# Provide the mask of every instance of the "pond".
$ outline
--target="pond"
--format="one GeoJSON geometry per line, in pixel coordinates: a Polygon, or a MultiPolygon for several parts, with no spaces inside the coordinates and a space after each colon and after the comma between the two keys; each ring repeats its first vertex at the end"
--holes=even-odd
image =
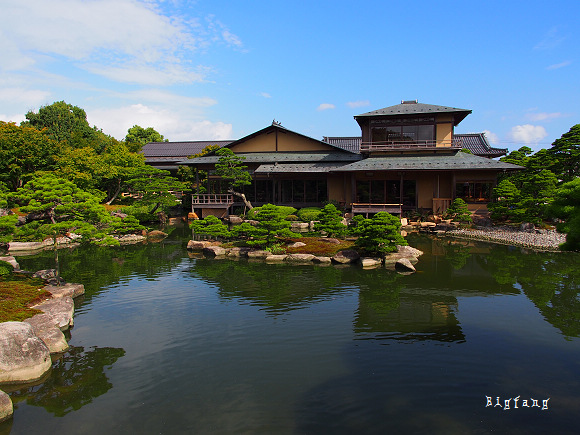
{"type": "MultiPolygon", "coordinates": [[[[321,434],[428,433],[432,434],[507,433],[577,433],[580,404],[580,254],[539,253],[512,247],[414,235],[409,237],[410,244],[424,251],[414,275],[403,275],[383,269],[363,270],[359,267],[270,265],[242,260],[209,260],[187,252],[187,229],[173,228],[169,237],[160,243],[115,248],[84,247],[60,252],[62,274],[67,281],[84,283],[87,294],[76,301],[75,327],[70,331],[71,350],[58,360],[49,376],[39,385],[16,387],[9,391],[16,408],[13,420],[0,425],[0,434],[62,433],[105,434],[119,433],[160,434],[321,434]]],[[[51,252],[18,259],[22,267],[30,270],[53,267],[51,252]]]]}

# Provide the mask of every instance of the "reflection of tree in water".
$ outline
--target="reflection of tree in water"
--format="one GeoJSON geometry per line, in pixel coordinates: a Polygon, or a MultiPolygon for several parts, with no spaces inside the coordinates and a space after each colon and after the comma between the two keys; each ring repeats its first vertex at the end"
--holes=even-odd
{"type": "Polygon", "coordinates": [[[80,409],[85,405],[91,403],[93,399],[104,394],[113,387],[104,372],[104,368],[113,364],[121,357],[125,355],[125,351],[120,348],[94,348],[85,352],[83,347],[72,347],[61,359],[54,363],[51,373],[45,382],[40,385],[23,389],[13,393],[13,398],[15,402],[25,399],[27,404],[35,406],[41,406],[58,417],[62,417],[72,411],[80,409]]]}
{"type": "Polygon", "coordinates": [[[445,255],[446,259],[451,265],[453,269],[459,269],[463,268],[466,264],[468,259],[471,255],[471,247],[463,244],[449,242],[444,245],[445,247],[445,255]]]}
{"type": "Polygon", "coordinates": [[[203,259],[198,259],[193,270],[195,274],[219,287],[218,293],[220,297],[227,300],[236,299],[243,299],[274,312],[285,311],[303,307],[312,302],[341,291],[338,287],[341,283],[342,270],[331,267],[297,266],[290,265],[268,264],[261,262],[203,259]]]}

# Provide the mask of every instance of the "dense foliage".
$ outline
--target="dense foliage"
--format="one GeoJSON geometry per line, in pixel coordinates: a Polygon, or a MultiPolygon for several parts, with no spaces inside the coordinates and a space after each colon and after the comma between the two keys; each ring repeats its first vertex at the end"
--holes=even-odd
{"type": "Polygon", "coordinates": [[[408,243],[400,233],[401,225],[400,219],[386,212],[379,212],[369,219],[359,218],[355,219],[356,225],[353,229],[354,234],[358,235],[358,238],[354,244],[370,254],[383,255],[390,252],[394,252],[397,250],[396,245],[407,245],[408,243]]]}
{"type": "Polygon", "coordinates": [[[324,232],[328,237],[340,236],[345,233],[347,228],[343,221],[342,213],[332,204],[327,204],[321,211],[318,216],[318,221],[314,227],[316,231],[324,232]]]}
{"type": "Polygon", "coordinates": [[[549,212],[560,219],[564,219],[564,221],[558,225],[558,229],[563,232],[567,233],[566,241],[562,248],[568,250],[580,251],[580,177],[564,184],[556,191],[554,201],[549,212]]]}
{"type": "Polygon", "coordinates": [[[455,198],[444,214],[444,219],[451,219],[458,222],[463,223],[471,223],[472,221],[471,214],[469,210],[467,205],[464,200],[460,198],[455,198]]]}

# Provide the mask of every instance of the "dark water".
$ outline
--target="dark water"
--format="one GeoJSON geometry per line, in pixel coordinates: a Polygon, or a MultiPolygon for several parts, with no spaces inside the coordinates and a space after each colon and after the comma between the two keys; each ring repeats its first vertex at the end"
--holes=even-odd
{"type": "MultiPolygon", "coordinates": [[[[165,242],[114,249],[90,247],[60,252],[62,272],[67,281],[84,283],[88,293],[78,302],[70,343],[72,349],[59,360],[44,383],[10,391],[16,409],[13,421],[0,425],[0,434],[59,433],[63,434],[174,433],[211,434],[369,434],[400,433],[457,434],[502,433],[577,433],[580,422],[580,255],[527,252],[517,248],[412,236],[409,243],[425,251],[415,274],[406,276],[385,270],[363,270],[357,267],[268,265],[246,261],[208,260],[188,255],[186,230],[175,229],[165,242]],[[516,410],[513,399],[519,396],[516,410]]],[[[52,254],[18,258],[23,269],[52,268],[52,254]]]]}

